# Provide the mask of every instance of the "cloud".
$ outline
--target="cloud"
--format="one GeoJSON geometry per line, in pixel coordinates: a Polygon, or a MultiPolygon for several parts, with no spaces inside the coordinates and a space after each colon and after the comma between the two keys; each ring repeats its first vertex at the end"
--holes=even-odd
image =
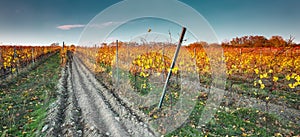
{"type": "MultiPolygon", "coordinates": [[[[91,24],[87,26],[89,27],[96,28],[100,28],[100,29],[111,26],[119,25],[123,23],[124,22],[115,22],[109,21],[111,22],[107,22],[100,24],[91,24]]],[[[82,28],[86,26],[87,25],[79,24],[71,24],[69,25],[65,25],[57,26],[56,28],[63,30],[70,30],[76,28],[82,28]]]]}
{"type": "Polygon", "coordinates": [[[76,28],[81,28],[85,27],[85,25],[79,24],[73,24],[71,25],[63,25],[56,27],[59,29],[64,30],[68,30],[76,28]]]}
{"type": "Polygon", "coordinates": [[[124,23],[122,22],[115,22],[109,21],[111,22],[105,22],[101,24],[90,24],[89,27],[96,28],[100,28],[100,29],[111,26],[114,26],[119,25],[124,23]]]}

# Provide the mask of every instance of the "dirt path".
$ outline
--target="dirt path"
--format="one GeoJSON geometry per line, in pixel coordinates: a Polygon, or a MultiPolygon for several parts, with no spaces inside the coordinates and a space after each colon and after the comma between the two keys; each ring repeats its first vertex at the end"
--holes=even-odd
{"type": "Polygon", "coordinates": [[[140,137],[157,136],[159,135],[152,130],[135,112],[136,111],[129,107],[120,99],[116,97],[94,78],[94,76],[82,63],[75,55],[67,64],[66,68],[62,72],[62,77],[59,83],[59,93],[58,100],[50,107],[49,112],[48,121],[42,130],[43,134],[46,136],[78,136],[91,137],[95,136],[99,137],[104,136],[120,137],[133,136],[140,137]]]}

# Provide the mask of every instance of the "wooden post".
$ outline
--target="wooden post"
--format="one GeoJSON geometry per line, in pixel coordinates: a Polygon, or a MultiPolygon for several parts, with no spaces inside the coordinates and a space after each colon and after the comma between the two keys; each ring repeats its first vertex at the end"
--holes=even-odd
{"type": "Polygon", "coordinates": [[[0,52],[0,68],[3,64],[2,53],[2,49],[0,48],[1,49],[0,52]]]}
{"type": "Polygon", "coordinates": [[[179,53],[182,42],[186,31],[186,29],[187,28],[183,27],[182,32],[180,37],[179,42],[176,49],[172,63],[170,67],[170,69],[168,73],[168,76],[167,76],[165,84],[163,90],[162,95],[160,99],[159,106],[158,104],[158,109],[161,109],[162,104],[165,97],[167,86],[170,78],[172,74],[172,69],[174,68],[176,61],[177,58],[179,53]]]}
{"type": "MultiPolygon", "coordinates": [[[[13,63],[17,73],[18,75],[18,65],[17,61],[13,63]]],[[[16,47],[14,47],[14,53],[13,60],[17,59],[16,47]]]]}
{"type": "Polygon", "coordinates": [[[197,63],[197,57],[196,52],[196,48],[194,48],[194,59],[195,69],[199,76],[199,81],[200,79],[200,75],[197,68],[198,68],[197,63]]]}
{"type": "Polygon", "coordinates": [[[31,55],[32,59],[32,60],[33,65],[35,61],[34,60],[34,48],[32,48],[32,57],[31,55]]]}
{"type": "Polygon", "coordinates": [[[4,74],[4,64],[2,56],[2,52],[3,48],[2,50],[0,46],[1,51],[0,49],[0,77],[4,76],[1,74],[4,74]]]}
{"type": "Polygon", "coordinates": [[[116,66],[117,80],[117,89],[119,86],[119,72],[118,59],[118,40],[116,40],[116,66]]]}
{"type": "Polygon", "coordinates": [[[163,44],[162,57],[162,61],[164,68],[162,70],[162,82],[164,82],[165,72],[165,66],[166,66],[164,58],[164,48],[165,46],[163,44]]]}

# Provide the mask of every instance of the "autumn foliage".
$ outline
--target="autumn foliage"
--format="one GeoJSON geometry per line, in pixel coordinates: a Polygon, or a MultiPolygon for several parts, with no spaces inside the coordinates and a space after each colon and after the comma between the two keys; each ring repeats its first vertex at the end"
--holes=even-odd
{"type": "Polygon", "coordinates": [[[14,73],[17,69],[25,66],[31,63],[36,61],[36,60],[49,53],[51,53],[59,49],[61,47],[53,46],[0,46],[0,67],[1,73],[10,72],[14,73]]]}

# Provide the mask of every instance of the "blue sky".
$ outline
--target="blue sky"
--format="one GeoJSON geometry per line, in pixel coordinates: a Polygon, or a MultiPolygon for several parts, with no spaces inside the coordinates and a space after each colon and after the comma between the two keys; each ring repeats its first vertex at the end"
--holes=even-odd
{"type": "MultiPolygon", "coordinates": [[[[87,1],[81,0],[0,0],[0,45],[5,44],[30,45],[49,45],[54,42],[62,43],[63,40],[68,44],[77,44],[80,35],[84,28],[95,16],[108,7],[121,1],[117,0],[91,0],[87,1]]],[[[287,39],[291,35],[295,37],[295,42],[300,43],[300,7],[300,0],[182,0],[180,1],[190,6],[200,13],[210,24],[217,34],[219,41],[230,40],[234,37],[248,35],[262,35],[268,38],[273,35],[280,35],[287,39]]]]}

